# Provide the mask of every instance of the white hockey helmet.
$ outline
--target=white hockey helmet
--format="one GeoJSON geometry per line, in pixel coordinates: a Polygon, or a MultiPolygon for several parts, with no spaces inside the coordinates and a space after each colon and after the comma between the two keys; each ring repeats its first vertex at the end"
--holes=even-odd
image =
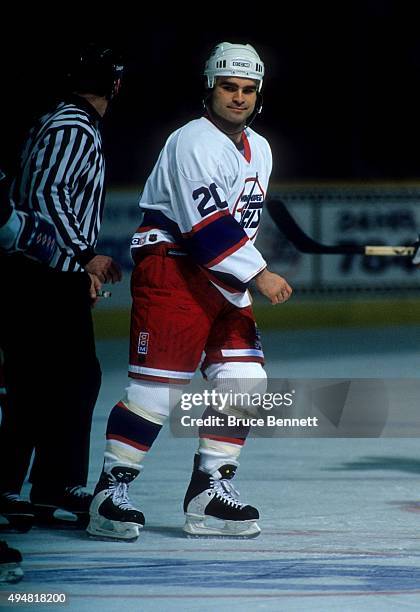
{"type": "Polygon", "coordinates": [[[216,45],[205,65],[204,74],[207,78],[207,84],[210,89],[214,87],[216,76],[233,76],[254,79],[259,81],[258,91],[261,91],[264,74],[264,65],[254,48],[249,44],[233,44],[228,42],[224,42],[216,45]]]}

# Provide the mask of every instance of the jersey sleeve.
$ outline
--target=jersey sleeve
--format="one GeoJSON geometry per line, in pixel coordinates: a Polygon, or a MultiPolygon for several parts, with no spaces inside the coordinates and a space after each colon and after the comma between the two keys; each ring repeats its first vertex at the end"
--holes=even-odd
{"type": "Polygon", "coordinates": [[[229,291],[236,292],[244,292],[252,278],[267,265],[260,253],[249,239],[245,231],[230,213],[232,184],[238,172],[237,164],[238,160],[231,156],[222,154],[217,156],[207,142],[207,146],[180,146],[173,157],[176,161],[176,167],[172,168],[172,185],[174,192],[176,222],[182,234],[185,247],[197,263],[207,271],[211,279],[229,291]]]}
{"type": "Polygon", "coordinates": [[[43,137],[38,147],[37,153],[31,162],[32,166],[31,170],[33,178],[28,195],[29,203],[31,209],[42,213],[51,219],[57,231],[57,242],[59,246],[64,246],[74,252],[77,259],[83,265],[89,261],[94,255],[94,250],[85,236],[72,205],[72,191],[75,184],[88,166],[94,143],[93,135],[87,130],[79,126],[61,126],[63,127],[48,130],[43,137]]]}

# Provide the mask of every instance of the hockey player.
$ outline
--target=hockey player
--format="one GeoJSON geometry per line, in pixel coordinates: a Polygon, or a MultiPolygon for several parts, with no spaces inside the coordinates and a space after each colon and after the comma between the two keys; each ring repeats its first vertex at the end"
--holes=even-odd
{"type": "Polygon", "coordinates": [[[49,263],[53,256],[56,249],[56,240],[55,229],[45,216],[35,210],[28,213],[21,211],[16,211],[9,197],[9,188],[5,173],[0,169],[0,254],[10,254],[20,252],[31,258],[44,263],[49,263]]]}
{"type": "MultiPolygon", "coordinates": [[[[140,202],[143,220],[133,239],[132,313],[129,375],[131,379],[125,398],[114,407],[108,419],[104,467],[91,504],[88,534],[118,539],[135,540],[144,522],[143,514],[131,504],[127,492],[129,483],[140,473],[142,461],[178,399],[174,388],[190,381],[205,352],[201,368],[205,376],[221,392],[227,380],[240,390],[265,392],[266,375],[262,366],[264,358],[247,289],[251,282],[273,304],[283,303],[291,296],[291,289],[284,278],[269,271],[263,257],[254,245],[272,165],[269,143],[248,126],[261,109],[264,65],[253,46],[223,42],[215,47],[205,67],[206,88],[204,116],[188,123],[169,137],[145,186],[140,202]]],[[[232,483],[248,429],[243,427],[219,434],[202,429],[192,475],[184,500],[186,523],[184,529],[190,535],[224,535],[251,538],[259,534],[257,509],[240,501],[232,483]],[[216,519],[212,527],[206,519],[216,519]]],[[[227,412],[238,414],[239,406],[230,406],[227,412]]]]}
{"type": "MultiPolygon", "coordinates": [[[[28,213],[21,211],[16,211],[9,195],[9,185],[4,172],[0,169],[0,256],[6,256],[15,253],[21,253],[36,261],[48,264],[51,260],[56,250],[56,241],[55,228],[44,215],[35,211],[28,213]]],[[[8,400],[5,386],[2,355],[0,346],[0,412],[4,413],[7,409],[6,405],[8,400]]],[[[12,520],[19,529],[26,530],[32,521],[31,515],[28,516],[26,512],[21,511],[24,504],[19,507],[19,511],[12,520]]],[[[1,575],[1,567],[6,568],[9,576],[9,557],[17,552],[7,548],[5,543],[0,542],[0,577],[1,575]],[[2,561],[3,556],[6,560],[2,561]]]]}
{"type": "MultiPolygon", "coordinates": [[[[35,212],[28,214],[21,211],[16,211],[9,197],[9,187],[4,172],[0,169],[0,252],[4,255],[20,252],[31,258],[41,262],[48,263],[54,255],[56,248],[55,228],[42,214],[35,212]]],[[[17,583],[23,578],[23,571],[21,567],[22,557],[20,551],[9,547],[6,542],[0,540],[0,583],[17,583]]],[[[3,370],[2,355],[0,349],[0,411],[4,411],[7,398],[3,370]]],[[[18,524],[24,531],[28,522],[25,515],[17,519],[18,524]]]]}

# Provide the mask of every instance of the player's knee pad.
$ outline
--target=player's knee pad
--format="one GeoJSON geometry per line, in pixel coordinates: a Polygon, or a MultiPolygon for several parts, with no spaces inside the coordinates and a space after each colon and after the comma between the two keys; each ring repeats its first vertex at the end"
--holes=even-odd
{"type": "Polygon", "coordinates": [[[124,400],[130,410],[147,419],[147,413],[151,416],[151,420],[155,420],[163,422],[169,415],[171,411],[179,402],[182,394],[182,387],[165,383],[161,383],[150,381],[131,379],[126,391],[126,401],[124,400]]]}
{"type": "Polygon", "coordinates": [[[207,379],[213,383],[213,387],[220,399],[220,404],[216,408],[220,409],[222,407],[224,412],[228,414],[249,413],[253,414],[257,412],[260,404],[260,400],[267,390],[267,375],[261,364],[257,362],[228,362],[212,364],[205,371],[207,379]]]}

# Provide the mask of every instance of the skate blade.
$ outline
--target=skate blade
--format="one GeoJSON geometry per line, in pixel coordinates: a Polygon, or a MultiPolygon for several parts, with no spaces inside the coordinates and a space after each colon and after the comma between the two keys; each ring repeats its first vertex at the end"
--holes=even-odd
{"type": "Polygon", "coordinates": [[[113,541],[135,542],[138,538],[140,534],[140,530],[144,527],[142,525],[131,523],[126,523],[118,525],[115,525],[113,521],[106,521],[105,525],[101,525],[91,518],[90,522],[86,530],[90,538],[98,540],[113,541]]]}
{"type": "Polygon", "coordinates": [[[0,584],[3,583],[13,584],[17,583],[21,581],[24,575],[22,568],[18,564],[14,563],[8,564],[0,564],[0,584]]]}
{"type": "Polygon", "coordinates": [[[29,531],[32,527],[34,523],[34,516],[29,514],[27,515],[0,515],[0,532],[13,533],[25,533],[29,531]]]}
{"type": "Polygon", "coordinates": [[[258,525],[255,521],[243,521],[239,523],[236,521],[224,521],[220,519],[214,519],[215,524],[207,524],[211,517],[199,518],[186,515],[186,522],[183,528],[184,533],[190,538],[211,538],[234,539],[250,539],[258,537],[261,531],[258,525]]]}
{"type": "Polygon", "coordinates": [[[139,534],[132,537],[121,537],[121,534],[112,535],[107,532],[107,535],[103,534],[93,533],[87,530],[86,529],[89,539],[99,541],[111,542],[109,541],[118,542],[122,542],[133,543],[138,540],[139,534]]]}
{"type": "Polygon", "coordinates": [[[249,535],[233,534],[232,535],[217,533],[211,534],[207,533],[197,534],[199,533],[193,534],[186,532],[184,534],[187,539],[198,539],[202,540],[204,539],[239,540],[248,540],[257,538],[260,534],[260,531],[249,535]]]}

